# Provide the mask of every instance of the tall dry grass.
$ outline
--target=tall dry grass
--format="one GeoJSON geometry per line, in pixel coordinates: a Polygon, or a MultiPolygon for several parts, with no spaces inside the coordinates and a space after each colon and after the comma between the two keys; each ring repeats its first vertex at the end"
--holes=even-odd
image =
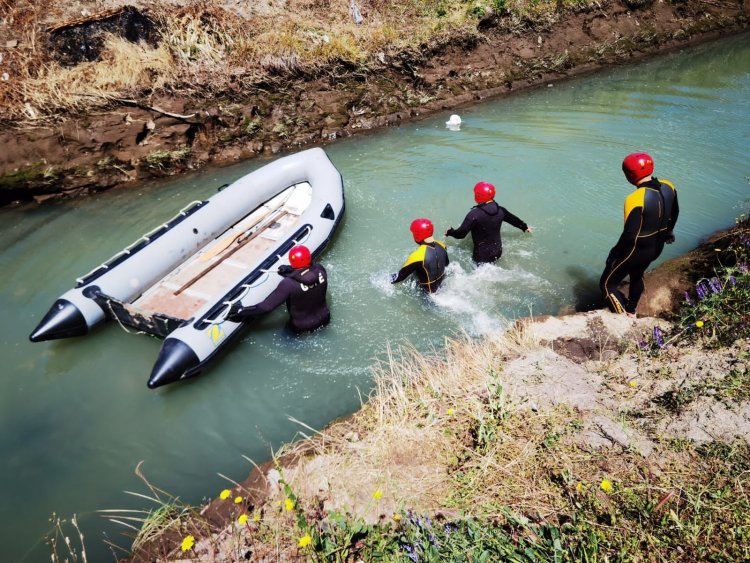
{"type": "Polygon", "coordinates": [[[104,50],[100,61],[84,63],[71,67],[62,67],[55,63],[47,64],[38,77],[29,78],[22,86],[25,115],[30,118],[52,113],[61,108],[72,110],[81,110],[113,97],[130,95],[134,91],[142,89],[158,90],[174,79],[175,68],[170,50],[163,45],[153,49],[142,43],[135,44],[115,36],[109,36],[106,41],[104,50]]]}
{"type": "MultiPolygon", "coordinates": [[[[100,99],[115,96],[137,97],[165,91],[200,98],[222,93],[234,76],[242,76],[245,87],[275,77],[314,77],[330,72],[339,66],[366,72],[388,57],[395,57],[404,52],[419,52],[450,41],[478,37],[477,24],[480,18],[497,12],[503,4],[497,0],[475,3],[458,0],[444,0],[440,2],[374,0],[358,2],[364,20],[358,25],[353,19],[347,2],[316,2],[305,0],[291,0],[258,12],[248,21],[215,3],[192,3],[180,8],[152,5],[148,12],[160,29],[162,41],[158,48],[129,44],[121,40],[109,39],[101,60],[64,69],[55,63],[47,46],[46,17],[55,10],[51,1],[9,3],[4,0],[2,5],[10,28],[20,34],[19,48],[13,52],[8,81],[0,82],[1,119],[21,121],[85,110],[102,102],[79,93],[96,94],[100,99]]],[[[553,13],[556,2],[545,0],[541,2],[520,1],[507,5],[511,11],[539,18],[539,13],[553,13]]]]}
{"type": "Polygon", "coordinates": [[[500,457],[497,448],[477,449],[477,441],[496,442],[476,434],[483,428],[487,431],[498,423],[507,425],[501,432],[522,434],[529,423],[522,418],[502,417],[513,410],[502,390],[503,363],[539,346],[533,332],[522,324],[505,333],[491,339],[476,340],[466,337],[447,339],[443,350],[427,353],[408,347],[395,352],[389,348],[386,359],[375,367],[375,389],[361,410],[349,420],[338,422],[309,441],[290,446],[278,455],[296,452],[307,460],[286,471],[284,477],[301,498],[325,497],[326,509],[349,511],[372,522],[381,514],[404,509],[433,512],[449,506],[466,514],[483,505],[480,499],[498,493],[492,487],[505,482],[499,460],[505,465],[525,465],[529,457],[523,448],[505,451],[500,457]],[[472,492],[459,501],[454,472],[458,464],[471,466],[475,481],[472,492]],[[376,489],[384,494],[376,504],[371,496],[376,489]]]}

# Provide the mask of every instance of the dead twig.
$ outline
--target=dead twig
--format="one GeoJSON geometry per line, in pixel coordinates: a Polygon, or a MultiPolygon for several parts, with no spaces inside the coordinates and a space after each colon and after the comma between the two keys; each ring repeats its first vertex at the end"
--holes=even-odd
{"type": "Polygon", "coordinates": [[[141,109],[158,113],[162,115],[183,121],[189,124],[196,124],[188,120],[198,116],[198,111],[188,115],[175,114],[162,109],[156,106],[151,106],[136,100],[117,97],[103,94],[85,93],[76,93],[76,95],[86,97],[93,97],[98,98],[132,107],[137,107],[141,109]]]}

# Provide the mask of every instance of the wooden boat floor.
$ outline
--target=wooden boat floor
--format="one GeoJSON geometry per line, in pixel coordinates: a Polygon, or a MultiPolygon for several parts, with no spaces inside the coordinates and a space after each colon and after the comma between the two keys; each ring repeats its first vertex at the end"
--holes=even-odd
{"type": "Polygon", "coordinates": [[[222,297],[244,277],[275,248],[293,234],[299,222],[299,215],[288,213],[272,223],[264,231],[251,241],[232,253],[238,244],[236,240],[224,250],[209,259],[202,258],[216,245],[222,245],[227,239],[236,236],[236,231],[229,231],[154,285],[132,304],[140,313],[149,314],[159,313],[182,319],[188,319],[208,303],[213,303],[222,297]],[[201,275],[206,269],[214,267],[201,275]],[[190,285],[180,291],[186,284],[190,285]],[[198,276],[196,281],[189,283],[198,276]]]}

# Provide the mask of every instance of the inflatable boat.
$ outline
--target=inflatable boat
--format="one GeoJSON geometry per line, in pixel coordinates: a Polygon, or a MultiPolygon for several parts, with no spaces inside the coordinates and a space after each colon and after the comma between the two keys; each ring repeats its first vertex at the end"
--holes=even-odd
{"type": "Polygon", "coordinates": [[[235,181],[207,200],[192,202],[171,219],[150,232],[78,280],[74,288],[61,295],[29,337],[34,342],[84,335],[107,318],[164,340],[147,385],[154,388],[199,374],[207,362],[241,332],[242,324],[224,320],[233,303],[249,306],[259,303],[273,291],[283,278],[277,272],[280,266],[289,264],[287,254],[294,245],[303,244],[317,257],[331,240],[344,212],[343,179],[322,148],[313,148],[275,161],[235,181]]]}

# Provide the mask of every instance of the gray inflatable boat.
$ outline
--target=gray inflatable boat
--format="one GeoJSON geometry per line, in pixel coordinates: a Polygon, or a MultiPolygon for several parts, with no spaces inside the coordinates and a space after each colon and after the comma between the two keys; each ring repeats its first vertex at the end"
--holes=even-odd
{"type": "Polygon", "coordinates": [[[29,337],[34,342],[84,335],[105,319],[115,319],[122,324],[165,339],[148,382],[150,389],[199,374],[206,363],[241,332],[242,324],[224,320],[233,303],[249,306],[259,303],[273,291],[283,278],[277,272],[279,266],[288,265],[288,252],[294,245],[303,244],[317,257],[332,238],[344,212],[343,180],[322,148],[313,148],[275,161],[239,179],[207,200],[193,202],[178,214],[78,280],[76,286],[58,299],[29,337]]]}

